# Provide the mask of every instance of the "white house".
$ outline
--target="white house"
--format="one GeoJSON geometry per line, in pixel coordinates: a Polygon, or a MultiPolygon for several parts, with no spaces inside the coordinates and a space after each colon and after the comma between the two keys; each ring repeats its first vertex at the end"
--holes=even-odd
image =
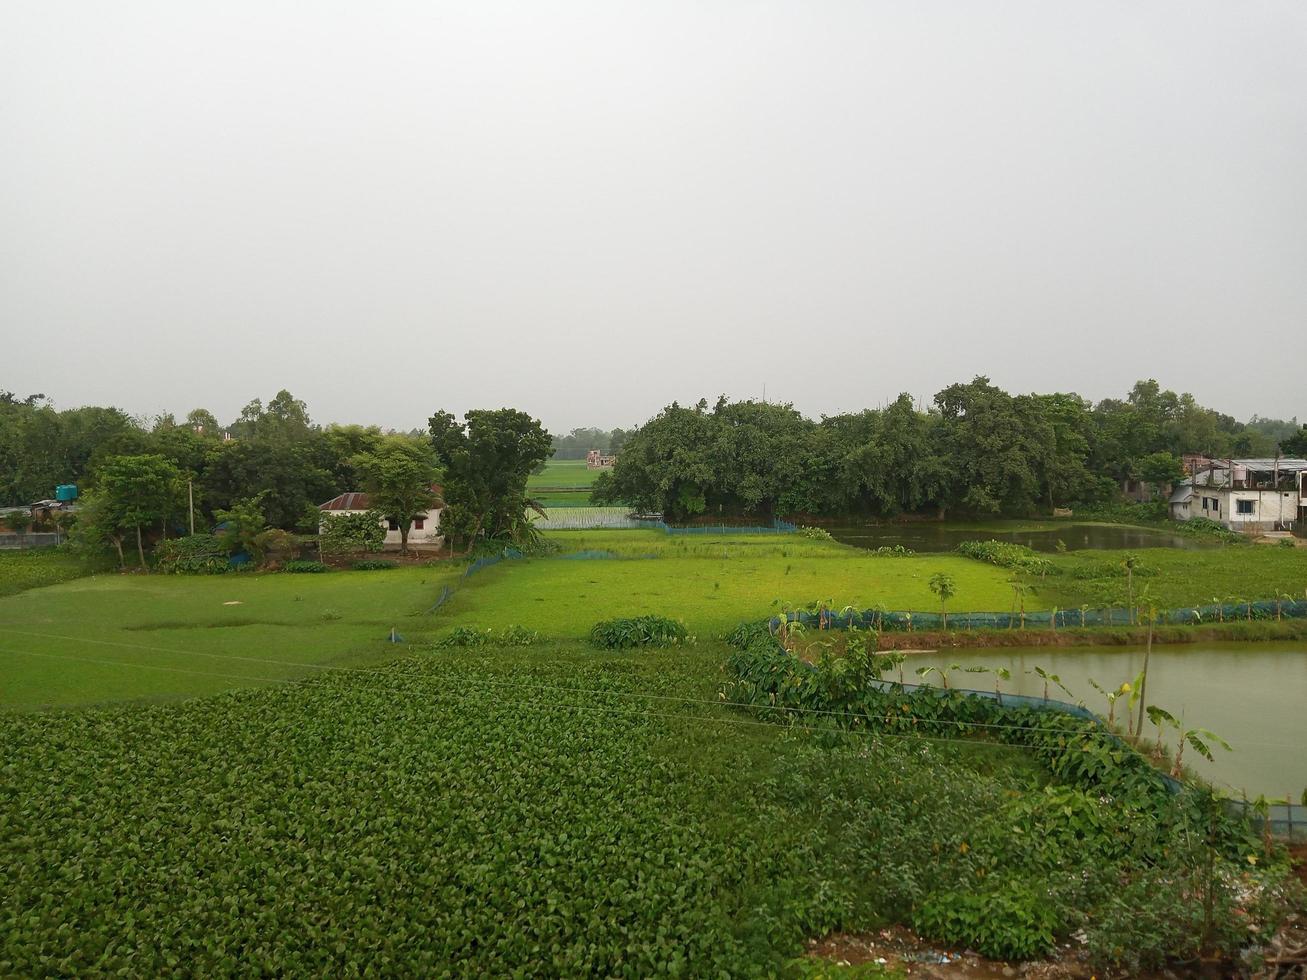
{"type": "Polygon", "coordinates": [[[1219,522],[1231,530],[1256,534],[1280,530],[1292,530],[1299,521],[1307,522],[1307,460],[1291,458],[1210,460],[1207,466],[1196,470],[1187,485],[1189,500],[1182,500],[1185,483],[1171,497],[1171,515],[1178,520],[1203,517],[1219,522]]]}
{"type": "MultiPolygon", "coordinates": [[[[409,547],[439,547],[443,545],[443,537],[439,532],[441,513],[443,509],[442,488],[434,483],[431,488],[437,498],[431,508],[414,516],[408,539],[409,547]]],[[[318,506],[319,510],[327,514],[363,513],[371,509],[369,495],[361,492],[346,492],[318,506]]],[[[401,536],[398,521],[384,519],[380,522],[388,526],[384,544],[398,548],[401,544],[401,536]]]]}

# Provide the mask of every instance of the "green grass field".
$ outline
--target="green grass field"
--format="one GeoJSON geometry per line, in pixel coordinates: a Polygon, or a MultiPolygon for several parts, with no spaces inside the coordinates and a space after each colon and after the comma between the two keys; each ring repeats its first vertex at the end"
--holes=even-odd
{"type": "MultiPolygon", "coordinates": [[[[1143,549],[1132,553],[1139,559],[1133,576],[1136,600],[1149,597],[1161,608],[1167,609],[1211,603],[1272,599],[1283,593],[1302,599],[1307,595],[1307,549],[1272,546],[1235,545],[1205,550],[1143,549]]],[[[1046,556],[1053,561],[1057,574],[1028,580],[1043,603],[1067,608],[1126,604],[1126,578],[1123,562],[1125,553],[1080,551],[1046,556]]]]}
{"type": "Polygon", "coordinates": [[[589,503],[589,490],[602,470],[591,469],[587,467],[585,460],[551,460],[545,463],[543,471],[528,478],[527,494],[545,506],[583,506],[589,503]]]}
{"type": "Polygon", "coordinates": [[[774,599],[797,605],[823,599],[866,608],[879,603],[889,609],[936,609],[937,601],[927,585],[933,572],[947,571],[958,584],[953,608],[1008,609],[1013,599],[1006,571],[950,555],[889,559],[844,546],[789,536],[743,536],[732,538],[664,535],[654,531],[615,531],[611,532],[554,532],[551,536],[572,551],[602,549],[632,556],[657,555],[650,559],[606,560],[532,559],[501,563],[470,578],[441,613],[447,625],[503,626],[512,623],[561,637],[584,635],[595,621],[609,617],[653,613],[681,619],[698,635],[720,634],[743,620],[763,618],[776,612],[774,599]]]}
{"type": "Polygon", "coordinates": [[[323,575],[237,574],[207,577],[101,574],[0,599],[0,654],[5,660],[5,684],[0,687],[0,707],[23,708],[202,695],[305,675],[310,664],[353,663],[393,655],[394,647],[385,641],[393,625],[403,634],[430,621],[419,615],[434,602],[441,586],[455,577],[455,569],[416,568],[377,572],[340,572],[323,575]]]}
{"type": "Polygon", "coordinates": [[[208,577],[101,574],[0,599],[0,649],[7,662],[6,683],[0,690],[0,706],[22,709],[131,699],[194,696],[302,676],[321,664],[363,663],[395,652],[385,640],[393,626],[410,642],[462,625],[489,627],[518,624],[558,638],[584,637],[596,620],[654,612],[683,619],[694,632],[707,636],[773,613],[774,598],[797,603],[833,597],[838,603],[933,608],[927,581],[933,570],[948,569],[958,581],[957,609],[963,602],[1004,609],[1011,600],[1005,571],[954,557],[882,559],[844,546],[792,536],[677,537],[654,531],[554,532],[565,554],[601,548],[622,555],[658,555],[650,560],[578,560],[561,557],[507,561],[462,580],[460,566],[409,568],[380,572],[335,572],[324,575],[242,574],[208,577]],[[455,587],[455,595],[433,615],[426,614],[446,584],[455,587]]]}

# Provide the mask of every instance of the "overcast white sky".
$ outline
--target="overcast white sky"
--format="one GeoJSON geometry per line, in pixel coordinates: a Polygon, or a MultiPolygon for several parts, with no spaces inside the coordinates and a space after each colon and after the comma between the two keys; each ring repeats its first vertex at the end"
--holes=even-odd
{"type": "Polygon", "coordinates": [[[672,400],[763,393],[816,415],[880,404],[904,389],[922,397],[981,372],[1013,391],[1072,390],[1101,399],[1148,375],[1235,416],[1307,414],[1307,2],[1284,2],[908,2],[418,2],[2,2],[0,15],[0,388],[48,393],[61,406],[107,402],[141,414],[203,406],[228,419],[248,400],[287,386],[319,419],[420,427],[435,408],[521,406],[555,429],[636,424],[672,400]]]}

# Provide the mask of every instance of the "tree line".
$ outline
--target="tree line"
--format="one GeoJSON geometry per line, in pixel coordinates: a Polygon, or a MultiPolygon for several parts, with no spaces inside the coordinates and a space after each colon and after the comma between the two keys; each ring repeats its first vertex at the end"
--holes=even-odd
{"type": "Polygon", "coordinates": [[[1126,481],[1139,481],[1161,490],[1181,476],[1181,454],[1198,453],[1213,457],[1307,456],[1307,429],[1296,422],[1256,417],[1246,424],[1197,403],[1192,395],[1163,390],[1155,380],[1138,381],[1124,399],[1106,399],[1095,404],[1071,393],[1011,395],[983,377],[943,388],[923,410],[906,393],[884,408],[809,420],[788,404],[720,399],[710,408],[705,399],[690,408],[674,403],[628,435],[613,471],[599,476],[591,498],[597,503],[623,504],[683,521],[701,515],[858,515],[888,517],[903,514],[1025,515],[1062,506],[1102,505],[1117,500],[1126,481]]]}
{"type": "MultiPolygon", "coordinates": [[[[389,518],[399,527],[404,548],[413,519],[437,503],[443,507],[441,531],[456,543],[486,538],[519,541],[533,533],[526,519],[526,477],[550,455],[551,438],[538,421],[515,409],[469,411],[461,422],[445,411],[432,415],[426,432],[386,432],[375,426],[314,424],[304,403],[283,389],[266,404],[252,400],[229,426],[221,427],[211,412],[197,408],[180,421],[168,414],[146,422],[113,408],[87,407],[58,411],[42,396],[0,392],[0,500],[20,505],[51,497],[59,484],[77,484],[81,495],[72,516],[54,509],[45,518],[64,529],[74,524],[82,542],[115,551],[121,564],[132,550],[144,567],[147,544],[222,527],[227,543],[255,555],[288,551],[293,531],[316,534],[323,518],[319,505],[345,491],[366,491],[377,518],[389,518]]],[[[17,519],[25,526],[31,519],[24,510],[17,519]]]]}

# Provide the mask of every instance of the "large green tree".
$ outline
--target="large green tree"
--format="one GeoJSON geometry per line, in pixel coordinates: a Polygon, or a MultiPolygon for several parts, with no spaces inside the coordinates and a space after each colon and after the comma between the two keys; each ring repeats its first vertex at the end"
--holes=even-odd
{"type": "Polygon", "coordinates": [[[161,455],[116,456],[106,459],[96,470],[94,487],[98,503],[90,516],[101,523],[99,531],[108,540],[117,540],[120,563],[122,562],[121,539],[123,532],[129,530],[134,533],[140,564],[143,569],[147,567],[143,540],[145,527],[159,526],[163,535],[167,536],[168,523],[178,518],[182,510],[182,479],[180,471],[161,455]]]}
{"type": "Polygon", "coordinates": [[[470,549],[480,534],[493,538],[519,540],[526,535],[526,481],[533,469],[550,456],[551,437],[539,422],[521,411],[507,408],[495,410],[474,410],[466,413],[462,422],[450,413],[439,411],[429,419],[429,431],[436,460],[442,469],[446,509],[441,518],[448,537],[456,535],[466,538],[470,549]]]}
{"type": "Polygon", "coordinates": [[[397,524],[401,538],[401,554],[408,554],[407,542],[414,519],[424,514],[438,498],[432,488],[436,473],[431,449],[402,435],[385,439],[373,452],[359,454],[353,461],[370,500],[370,507],[397,524]]]}

